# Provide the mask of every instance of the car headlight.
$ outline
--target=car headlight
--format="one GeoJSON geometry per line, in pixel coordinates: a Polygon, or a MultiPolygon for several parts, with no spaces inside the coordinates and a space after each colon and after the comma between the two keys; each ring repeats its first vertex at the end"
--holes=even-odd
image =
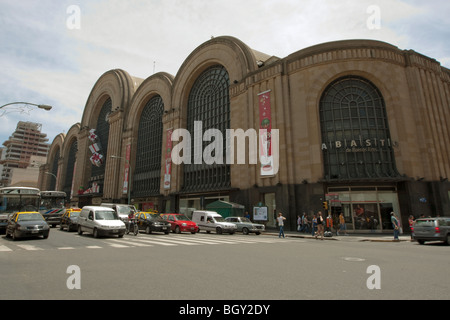
{"type": "Polygon", "coordinates": [[[186,227],[187,225],[187,223],[182,223],[182,226],[186,227]]]}

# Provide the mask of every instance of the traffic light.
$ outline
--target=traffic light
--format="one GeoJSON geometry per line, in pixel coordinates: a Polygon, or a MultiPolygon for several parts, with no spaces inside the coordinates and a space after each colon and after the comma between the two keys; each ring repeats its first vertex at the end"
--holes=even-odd
{"type": "Polygon", "coordinates": [[[329,202],[325,201],[323,203],[323,208],[324,210],[328,210],[328,203],[329,202]]]}

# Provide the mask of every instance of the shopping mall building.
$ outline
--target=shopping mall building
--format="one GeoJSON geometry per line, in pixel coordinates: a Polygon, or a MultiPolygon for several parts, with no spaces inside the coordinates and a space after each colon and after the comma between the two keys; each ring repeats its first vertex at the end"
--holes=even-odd
{"type": "Polygon", "coordinates": [[[421,216],[450,215],[450,71],[433,59],[411,50],[402,50],[388,43],[370,40],[349,40],[326,43],[303,49],[284,58],[272,56],[253,50],[236,38],[226,36],[213,38],[197,47],[186,59],[175,76],[161,72],[144,79],[135,78],[121,69],[106,71],[94,85],[86,103],[81,121],[54,139],[49,152],[48,161],[41,169],[39,185],[41,189],[65,190],[72,203],[80,206],[105,202],[130,202],[142,210],[155,209],[161,212],[183,212],[189,214],[195,209],[205,208],[218,199],[242,205],[255,220],[264,222],[268,227],[275,226],[275,212],[282,212],[287,218],[287,229],[295,230],[297,217],[304,212],[310,215],[323,210],[323,201],[327,202],[333,215],[344,213],[348,230],[390,232],[390,212],[396,212],[406,227],[408,215],[421,216]]]}

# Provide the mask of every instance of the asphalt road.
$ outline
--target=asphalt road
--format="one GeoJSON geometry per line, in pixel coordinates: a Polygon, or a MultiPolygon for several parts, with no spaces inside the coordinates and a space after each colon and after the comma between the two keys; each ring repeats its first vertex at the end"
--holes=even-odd
{"type": "Polygon", "coordinates": [[[367,299],[372,300],[449,299],[450,279],[448,273],[450,246],[438,244],[419,245],[409,241],[395,242],[325,241],[289,237],[284,240],[272,235],[245,235],[188,234],[176,235],[152,234],[126,235],[123,239],[113,238],[96,239],[86,234],[82,236],[53,228],[48,239],[31,239],[15,241],[0,236],[0,299],[64,299],[97,299],[219,300],[290,300],[367,299]]]}

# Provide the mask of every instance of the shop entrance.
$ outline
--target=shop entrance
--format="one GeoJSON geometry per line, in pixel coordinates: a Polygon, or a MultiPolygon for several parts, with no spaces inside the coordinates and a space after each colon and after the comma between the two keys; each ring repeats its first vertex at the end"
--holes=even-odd
{"type": "Polygon", "coordinates": [[[330,210],[336,222],[341,212],[345,219],[347,231],[359,232],[380,232],[392,230],[391,218],[390,213],[394,212],[401,222],[401,218],[396,187],[389,187],[382,186],[378,187],[329,187],[328,192],[336,195],[336,199],[330,203],[330,210]]]}

